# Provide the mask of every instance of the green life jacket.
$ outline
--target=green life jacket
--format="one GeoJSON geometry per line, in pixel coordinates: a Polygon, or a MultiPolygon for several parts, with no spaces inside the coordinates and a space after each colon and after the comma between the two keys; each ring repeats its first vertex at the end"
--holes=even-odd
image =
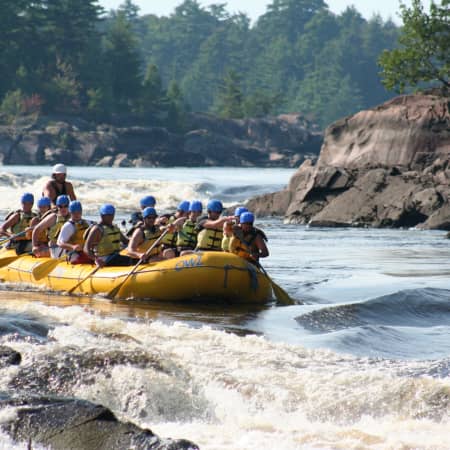
{"type": "Polygon", "coordinates": [[[69,214],[66,216],[62,216],[58,215],[57,218],[56,222],[48,231],[48,238],[50,243],[56,243],[58,237],[61,229],[65,222],[66,222],[70,219],[70,215],[69,214]]]}
{"type": "Polygon", "coordinates": [[[178,247],[190,248],[194,249],[197,243],[198,230],[196,227],[196,222],[194,222],[190,219],[186,220],[181,229],[178,233],[177,239],[177,243],[176,243],[178,247]]]}
{"type": "MultiPolygon", "coordinates": [[[[11,231],[13,234],[17,234],[22,232],[28,227],[29,227],[31,220],[37,215],[33,212],[27,213],[21,210],[16,210],[18,211],[14,212],[19,214],[19,219],[17,223],[11,227],[11,231]]],[[[24,235],[15,238],[15,240],[29,240],[30,238],[24,234],[24,235]]]]}
{"type": "MultiPolygon", "coordinates": [[[[161,232],[159,228],[155,226],[151,227],[152,228],[148,228],[140,227],[144,235],[144,241],[138,248],[138,252],[146,252],[155,242],[160,236],[161,232]]],[[[150,253],[150,256],[158,255],[161,250],[161,246],[157,245],[159,246],[155,246],[150,253]]]]}
{"type": "Polygon", "coordinates": [[[77,222],[70,220],[70,222],[74,225],[75,229],[74,233],[69,240],[69,243],[73,245],[83,245],[84,243],[84,236],[86,231],[89,227],[90,226],[89,222],[83,219],[81,221],[77,222]]]}
{"type": "Polygon", "coordinates": [[[115,225],[108,226],[106,225],[98,224],[98,226],[102,232],[102,236],[97,246],[96,251],[96,255],[101,257],[110,255],[116,253],[120,252],[120,229],[115,225]]]}

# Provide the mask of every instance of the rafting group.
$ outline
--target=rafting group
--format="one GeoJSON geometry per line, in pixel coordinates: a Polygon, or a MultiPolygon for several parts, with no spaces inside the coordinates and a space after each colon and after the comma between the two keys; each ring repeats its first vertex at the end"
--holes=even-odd
{"type": "Polygon", "coordinates": [[[33,212],[34,198],[33,193],[24,193],[21,197],[21,208],[8,214],[0,228],[0,244],[7,244],[6,248],[14,248],[17,255],[31,254],[38,258],[50,257],[57,259],[65,258],[72,264],[94,264],[99,267],[135,265],[136,261],[149,262],[160,261],[200,251],[223,251],[233,253],[257,265],[260,258],[267,257],[269,253],[266,244],[267,239],[263,231],[254,226],[255,215],[242,206],[236,208],[233,215],[222,215],[224,209],[220,200],[212,199],[207,203],[206,214],[203,214],[203,203],[198,200],[180,202],[175,212],[171,214],[158,215],[155,208],[156,200],[154,196],[148,195],[139,200],[140,210],[132,214],[130,222],[132,227],[125,233],[114,223],[115,207],[111,204],[103,204],[99,210],[100,219],[96,224],[84,219],[82,204],[76,198],[72,184],[66,180],[67,170],[63,164],[56,164],[53,168],[52,177],[44,186],[42,196],[37,202],[38,211],[33,212]]]}

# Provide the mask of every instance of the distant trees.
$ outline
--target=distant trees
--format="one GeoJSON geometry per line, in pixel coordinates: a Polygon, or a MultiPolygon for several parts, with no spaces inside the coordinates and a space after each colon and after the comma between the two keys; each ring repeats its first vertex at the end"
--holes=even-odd
{"type": "Polygon", "coordinates": [[[419,0],[413,0],[410,8],[401,4],[401,13],[404,25],[399,40],[400,48],[384,51],[380,58],[380,63],[383,69],[382,75],[384,85],[389,89],[396,89],[401,92],[407,87],[414,87],[423,82],[437,83],[450,89],[450,0],[441,0],[440,5],[432,2],[430,6],[430,11],[428,15],[419,0]]]}
{"type": "MultiPolygon", "coordinates": [[[[253,26],[245,13],[230,14],[222,3],[204,7],[196,0],[182,0],[169,17],[139,16],[139,8],[130,0],[125,0],[116,11],[105,12],[95,0],[0,0],[0,111],[6,117],[29,112],[80,114],[97,121],[126,118],[143,123],[166,126],[174,130],[182,130],[186,123],[186,112],[190,109],[216,113],[222,117],[239,118],[298,111],[308,114],[323,126],[340,117],[381,102],[390,96],[381,83],[378,74],[377,60],[382,49],[392,49],[399,33],[395,25],[376,16],[367,22],[353,7],[338,15],[331,13],[323,0],[272,0],[265,12],[253,26]]],[[[449,44],[443,37],[436,45],[440,52],[439,75],[444,78],[449,44]]],[[[437,18],[432,24],[427,22],[437,39],[447,28],[439,28],[437,18]]],[[[445,17],[445,6],[450,0],[442,0],[442,6],[435,11],[437,17],[445,17]]],[[[387,59],[388,72],[394,74],[393,64],[387,59]]],[[[393,80],[386,84],[390,89],[396,85],[393,80]]]]}

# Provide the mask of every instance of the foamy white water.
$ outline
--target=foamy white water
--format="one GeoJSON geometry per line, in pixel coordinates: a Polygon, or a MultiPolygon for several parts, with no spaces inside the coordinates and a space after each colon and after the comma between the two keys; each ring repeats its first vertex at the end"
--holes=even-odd
{"type": "MultiPolygon", "coordinates": [[[[50,334],[51,341],[39,347],[25,342],[7,342],[24,356],[24,365],[39,365],[42,360],[64,354],[67,348],[85,352],[143,351],[162,361],[164,371],[127,365],[113,367],[86,384],[80,379],[74,389],[74,395],[110,407],[121,418],[151,429],[159,435],[190,439],[207,450],[306,449],[390,449],[409,448],[442,450],[450,448],[450,380],[408,375],[426,369],[426,364],[419,362],[398,362],[339,355],[326,350],[309,350],[300,345],[272,343],[261,337],[251,336],[241,337],[206,327],[194,329],[180,323],[166,325],[159,322],[134,322],[102,317],[94,312],[79,307],[57,308],[35,303],[11,302],[4,304],[13,311],[44,317],[57,324],[50,334]]],[[[1,388],[5,389],[6,378],[3,374],[1,388]]]]}

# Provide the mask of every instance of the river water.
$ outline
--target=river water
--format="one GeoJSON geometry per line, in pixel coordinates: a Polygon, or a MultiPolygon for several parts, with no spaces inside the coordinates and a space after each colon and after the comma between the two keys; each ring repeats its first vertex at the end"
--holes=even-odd
{"type": "MultiPolygon", "coordinates": [[[[49,361],[66,361],[68,354],[81,361],[89,351],[111,354],[137,352],[157,358],[166,367],[164,372],[134,362],[97,368],[94,379],[81,369],[69,387],[56,370],[52,379],[53,393],[76,396],[110,407],[119,418],[151,429],[161,436],[190,439],[204,450],[385,449],[450,449],[450,243],[440,231],[311,228],[285,224],[278,218],[263,218],[257,223],[268,234],[271,256],[262,262],[272,278],[299,302],[295,305],[232,305],[220,303],[173,304],[146,302],[111,302],[101,299],[68,297],[16,286],[0,285],[0,316],[1,344],[15,348],[23,354],[22,368],[45,367],[49,361]]],[[[285,169],[139,169],[69,168],[69,176],[89,218],[95,218],[99,203],[108,201],[117,205],[119,222],[137,207],[140,196],[154,194],[159,212],[172,209],[181,199],[219,197],[229,206],[256,194],[275,191],[286,185],[293,171],[285,169]]],[[[46,167],[4,167],[0,173],[0,213],[16,207],[24,190],[38,194],[50,169],[46,167]]],[[[8,391],[20,369],[0,369],[0,390],[8,391]]],[[[26,448],[12,443],[4,436],[0,448],[26,448]]],[[[0,420],[11,411],[0,413],[0,420]]]]}

